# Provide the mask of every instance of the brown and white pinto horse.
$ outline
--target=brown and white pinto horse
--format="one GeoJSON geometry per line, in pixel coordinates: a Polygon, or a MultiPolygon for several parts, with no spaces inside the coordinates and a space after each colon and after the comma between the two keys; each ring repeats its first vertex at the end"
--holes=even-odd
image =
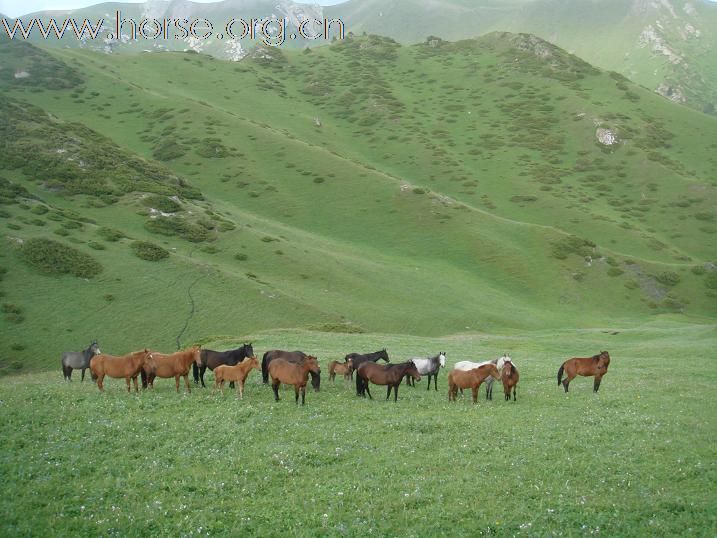
{"type": "Polygon", "coordinates": [[[601,351],[600,353],[589,358],[572,358],[564,362],[560,367],[557,374],[557,381],[559,386],[562,382],[565,392],[568,392],[569,383],[578,375],[585,376],[594,376],[594,392],[598,391],[602,378],[607,372],[610,361],[610,354],[606,351],[601,351]],[[563,380],[563,372],[567,377],[563,380]]]}
{"type": "Polygon", "coordinates": [[[95,380],[100,391],[104,390],[103,380],[106,375],[113,378],[125,378],[127,386],[127,391],[130,392],[130,378],[134,383],[135,391],[138,392],[138,385],[137,378],[142,370],[150,354],[150,350],[146,349],[138,351],[122,356],[113,356],[105,354],[99,354],[94,356],[90,362],[90,369],[93,380],[95,380]]]}

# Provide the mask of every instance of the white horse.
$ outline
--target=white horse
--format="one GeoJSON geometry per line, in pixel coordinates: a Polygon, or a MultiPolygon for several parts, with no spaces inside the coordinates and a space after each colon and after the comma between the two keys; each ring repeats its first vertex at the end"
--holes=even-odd
{"type": "MultiPolygon", "coordinates": [[[[429,358],[414,358],[410,359],[415,365],[421,376],[428,375],[428,385],[427,390],[430,390],[431,378],[433,376],[435,390],[437,390],[437,376],[440,369],[441,368],[445,367],[446,356],[445,352],[441,352],[437,355],[429,358]]],[[[413,380],[410,376],[407,376],[406,384],[411,384],[413,380]]]]}
{"type": "MultiPolygon", "coordinates": [[[[501,372],[506,362],[513,362],[506,352],[502,357],[489,361],[478,362],[466,361],[460,361],[454,365],[454,369],[459,370],[471,370],[490,363],[495,364],[499,372],[501,372]]],[[[486,391],[486,400],[492,400],[492,388],[493,382],[497,380],[491,376],[485,379],[486,391]]]]}

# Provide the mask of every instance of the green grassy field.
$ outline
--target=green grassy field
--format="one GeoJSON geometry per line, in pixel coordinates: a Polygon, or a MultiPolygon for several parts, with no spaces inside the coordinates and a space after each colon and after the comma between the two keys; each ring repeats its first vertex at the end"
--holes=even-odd
{"type": "MultiPolygon", "coordinates": [[[[353,387],[327,383],[325,369],[320,393],[308,392],[306,407],[294,406],[292,389],[283,389],[278,404],[258,372],[251,373],[243,401],[203,389],[177,395],[172,380],[157,380],[154,392],[127,395],[123,380],[108,380],[104,395],[91,383],[62,383],[60,370],[1,379],[0,468],[3,478],[0,526],[2,535],[75,534],[188,536],[193,535],[459,536],[496,535],[713,536],[717,530],[715,408],[717,374],[710,354],[714,346],[714,329],[667,319],[642,326],[573,331],[535,331],[499,335],[469,334],[443,338],[280,331],[252,334],[258,354],[273,346],[316,351],[323,365],[350,350],[371,350],[386,345],[393,361],[446,350],[449,368],[457,360],[495,357],[508,350],[521,372],[517,402],[504,402],[496,384],[493,402],[447,401],[446,371],[440,373],[438,392],[427,392],[425,378],[414,388],[400,387],[398,403],[386,402],[383,388],[375,387],[373,402],[356,398],[353,387]],[[577,378],[566,396],[554,376],[568,349],[590,352],[608,348],[613,359],[598,394],[593,394],[591,379],[577,378]]],[[[237,343],[225,340],[210,343],[219,347],[237,343]]]]}

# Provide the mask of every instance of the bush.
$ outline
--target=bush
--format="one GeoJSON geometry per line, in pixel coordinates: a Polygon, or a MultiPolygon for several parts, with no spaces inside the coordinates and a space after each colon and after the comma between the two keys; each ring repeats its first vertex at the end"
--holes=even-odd
{"type": "Polygon", "coordinates": [[[89,247],[95,250],[104,250],[107,248],[102,244],[94,241],[90,241],[87,243],[88,247],[89,247]]]}
{"type": "Polygon", "coordinates": [[[654,277],[660,283],[666,286],[670,287],[674,286],[680,282],[680,275],[674,272],[664,272],[654,277]]]}
{"type": "Polygon", "coordinates": [[[125,235],[120,231],[112,228],[106,227],[100,227],[97,231],[101,238],[109,242],[115,242],[125,237],[125,235]]]}
{"type": "Polygon", "coordinates": [[[172,217],[156,217],[145,222],[145,228],[151,232],[168,236],[178,236],[190,242],[200,242],[205,241],[211,237],[210,232],[205,227],[192,224],[180,218],[172,217]]]}
{"type": "Polygon", "coordinates": [[[50,275],[70,274],[83,278],[91,278],[102,272],[102,265],[91,256],[67,244],[46,238],[35,238],[26,241],[20,250],[20,258],[27,264],[41,272],[50,275]]]}
{"type": "Polygon", "coordinates": [[[168,257],[169,253],[167,250],[153,243],[145,241],[134,241],[131,246],[136,256],[141,259],[148,261],[158,261],[168,257]]]}
{"type": "Polygon", "coordinates": [[[143,206],[154,208],[165,213],[173,213],[181,210],[181,205],[175,201],[168,197],[159,195],[148,195],[142,201],[143,206]]]}
{"type": "Polygon", "coordinates": [[[711,271],[705,278],[705,284],[707,288],[712,289],[717,289],[717,271],[711,271]]]}

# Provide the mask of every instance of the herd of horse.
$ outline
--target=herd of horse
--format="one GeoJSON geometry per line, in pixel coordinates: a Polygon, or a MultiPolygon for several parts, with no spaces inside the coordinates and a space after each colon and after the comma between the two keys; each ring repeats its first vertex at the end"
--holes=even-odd
{"type": "MultiPolygon", "coordinates": [[[[215,388],[223,393],[224,383],[228,381],[233,388],[236,383],[237,396],[242,400],[246,379],[252,370],[261,369],[263,384],[271,384],[275,399],[279,401],[279,388],[281,384],[295,386],[295,403],[305,404],[306,387],[310,375],[314,391],[320,390],[320,366],[317,358],[302,351],[269,350],[264,354],[260,365],[251,343],[245,343],[235,350],[216,351],[194,346],[182,351],[166,354],[145,348],[122,356],[114,356],[102,353],[97,342],[93,341],[83,352],[64,352],[61,361],[64,379],[71,382],[72,370],[79,369],[83,380],[87,368],[100,391],[104,391],[104,377],[125,378],[128,393],[133,381],[135,390],[139,392],[138,377],[143,387],[153,389],[155,378],[175,378],[176,389],[179,393],[180,377],[184,378],[187,392],[191,392],[188,372],[192,369],[194,384],[206,387],[203,376],[208,368],[214,372],[215,388]]],[[[415,358],[399,363],[391,363],[386,348],[373,353],[348,353],[342,362],[332,360],[329,364],[330,381],[334,381],[337,373],[343,375],[347,383],[356,376],[356,396],[372,398],[370,384],[387,386],[387,401],[392,391],[397,402],[399,385],[404,381],[409,386],[427,375],[429,391],[433,379],[436,392],[438,372],[446,366],[446,352],[427,358],[415,358]]],[[[517,400],[518,369],[510,357],[506,354],[499,358],[482,362],[458,361],[448,375],[448,401],[456,401],[458,390],[471,389],[473,402],[477,404],[480,385],[485,383],[486,400],[492,400],[492,384],[499,379],[503,383],[505,401],[517,400]]],[[[562,363],[557,374],[558,385],[568,392],[570,382],[578,375],[594,377],[593,391],[598,392],[602,378],[608,370],[610,357],[606,350],[591,357],[569,359],[562,363]]]]}

